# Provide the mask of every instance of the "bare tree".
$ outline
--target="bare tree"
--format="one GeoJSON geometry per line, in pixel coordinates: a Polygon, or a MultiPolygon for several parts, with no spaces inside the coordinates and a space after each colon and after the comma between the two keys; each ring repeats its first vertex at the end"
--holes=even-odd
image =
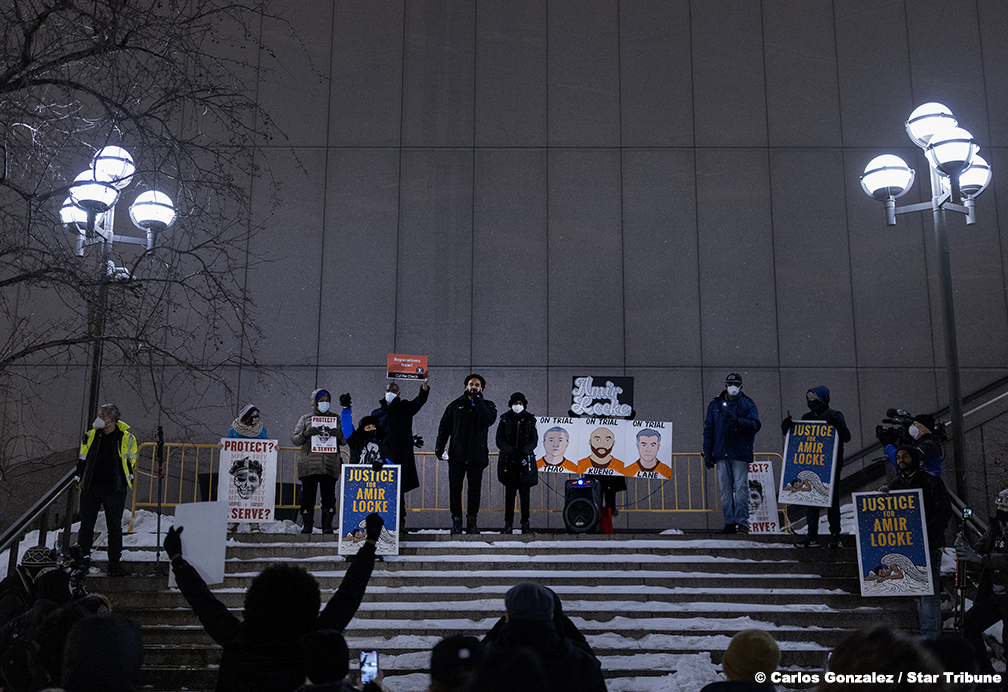
{"type": "MultiPolygon", "coordinates": [[[[37,431],[21,422],[46,416],[35,409],[36,393],[71,367],[89,363],[91,346],[100,338],[106,364],[128,375],[137,391],[153,392],[166,415],[185,426],[196,420],[190,407],[171,408],[165,393],[181,382],[214,383],[227,365],[255,365],[255,334],[244,284],[250,233],[250,181],[255,174],[254,147],[279,135],[254,98],[259,50],[259,26],[270,11],[256,0],[193,0],[134,2],[123,0],[11,0],[0,7],[3,48],[0,69],[0,396],[4,414],[0,426],[0,472],[23,459],[47,451],[37,431]],[[59,213],[73,178],[88,166],[94,152],[109,144],[127,148],[137,164],[132,189],[157,188],[173,198],[179,217],[152,252],[116,243],[112,272],[93,246],[78,257],[75,234],[61,228],[59,213]],[[104,291],[108,294],[101,316],[95,311],[104,291]]],[[[122,209],[115,220],[115,234],[137,233],[122,209]]],[[[269,180],[262,189],[273,199],[276,185],[269,180]]]]}

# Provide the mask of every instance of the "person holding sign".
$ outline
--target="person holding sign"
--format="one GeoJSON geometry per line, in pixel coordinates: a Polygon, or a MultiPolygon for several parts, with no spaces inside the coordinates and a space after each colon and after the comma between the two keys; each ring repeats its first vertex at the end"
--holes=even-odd
{"type": "Polygon", "coordinates": [[[353,426],[351,399],[350,394],[345,394],[340,397],[341,409],[341,427],[346,437],[350,452],[350,459],[352,464],[370,465],[375,473],[386,463],[391,463],[389,449],[382,439],[382,432],[379,427],[379,419],[373,415],[365,416],[361,419],[359,427],[353,426]]]}
{"type": "MultiPolygon", "coordinates": [[[[800,420],[825,421],[837,431],[838,441],[835,472],[831,502],[827,515],[831,537],[829,543],[830,548],[841,548],[841,524],[839,498],[837,487],[843,463],[844,443],[851,441],[851,435],[842,412],[829,408],[830,398],[829,388],[823,386],[817,386],[808,390],[806,394],[809,412],[803,415],[800,420]]],[[[820,543],[818,538],[820,507],[809,506],[806,513],[807,525],[807,535],[799,545],[803,547],[818,547],[820,543]]],[[[790,411],[781,424],[782,434],[786,435],[792,428],[793,422],[790,411]]]]}
{"type": "Polygon", "coordinates": [[[345,442],[338,418],[334,419],[334,427],[313,425],[313,418],[327,416],[331,406],[331,397],[326,389],[318,389],[312,392],[312,412],[303,415],[296,425],[291,438],[292,444],[301,447],[296,467],[302,487],[300,510],[303,523],[301,534],[309,534],[313,531],[315,499],[317,490],[321,499],[323,533],[333,533],[332,525],[336,510],[336,499],[335,488],[342,460],[338,447],[345,442]],[[335,447],[333,452],[312,452],[313,439],[324,438],[327,443],[335,436],[335,447]]]}
{"type": "Polygon", "coordinates": [[[918,450],[911,446],[901,446],[896,453],[900,472],[891,485],[881,487],[880,491],[887,494],[890,490],[921,489],[923,498],[923,506],[934,591],[933,595],[917,597],[921,636],[925,639],[936,639],[940,636],[942,623],[940,589],[940,574],[942,550],[945,545],[945,532],[953,513],[950,497],[943,481],[939,478],[926,473],[921,467],[918,450]]]}
{"type": "Polygon", "coordinates": [[[417,396],[412,400],[400,398],[400,386],[394,381],[388,384],[379,408],[374,410],[371,415],[379,418],[379,427],[385,431],[385,441],[388,446],[392,463],[399,465],[401,469],[399,535],[405,535],[405,493],[421,487],[414,456],[414,448],[423,446],[423,438],[415,437],[413,431],[413,418],[420,411],[427,401],[430,393],[428,370],[424,375],[423,382],[417,396]]]}
{"type": "Polygon", "coordinates": [[[754,458],[753,449],[754,438],[761,427],[757,407],[753,400],[741,392],[742,380],[738,373],[730,373],[725,379],[725,389],[708,404],[704,428],[704,461],[708,469],[716,468],[726,534],[749,532],[749,501],[748,468],[754,458]]]}
{"type": "MultiPolygon", "coordinates": [[[[238,416],[234,419],[226,437],[233,439],[241,438],[250,439],[269,439],[266,428],[260,421],[260,416],[258,408],[251,404],[246,404],[239,412],[238,416]]],[[[258,522],[249,522],[250,533],[260,533],[260,527],[258,522]]],[[[227,528],[228,533],[237,532],[239,522],[229,522],[227,528]]],[[[233,468],[230,472],[233,477],[237,473],[233,468]]],[[[222,449],[223,444],[217,446],[222,449]]],[[[262,475],[260,466],[260,480],[262,475]]],[[[248,468],[244,473],[248,474],[248,468]]]]}
{"type": "Polygon", "coordinates": [[[462,533],[462,491],[464,482],[468,482],[467,534],[478,534],[477,519],[481,497],[481,482],[484,469],[489,466],[488,429],[497,420],[497,411],[493,402],[484,399],[485,378],[474,373],[466,377],[462,396],[448,404],[440,421],[435,449],[436,456],[448,461],[450,508],[452,519],[451,534],[462,533]]]}
{"type": "Polygon", "coordinates": [[[502,414],[496,433],[496,443],[500,453],[497,466],[498,480],[505,486],[504,517],[503,534],[512,534],[516,492],[520,496],[521,508],[521,528],[523,535],[531,533],[530,520],[530,488],[538,483],[538,475],[535,457],[538,436],[535,417],[526,410],[528,401],[522,393],[516,391],[509,399],[509,410],[502,414]]]}

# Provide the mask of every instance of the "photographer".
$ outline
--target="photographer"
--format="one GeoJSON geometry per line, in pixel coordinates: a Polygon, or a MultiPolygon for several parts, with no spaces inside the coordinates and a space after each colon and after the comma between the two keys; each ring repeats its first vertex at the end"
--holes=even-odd
{"type": "Polygon", "coordinates": [[[895,458],[900,445],[912,446],[917,450],[921,468],[931,476],[941,477],[941,470],[943,458],[942,443],[945,437],[940,423],[936,422],[933,416],[926,414],[914,416],[901,409],[890,409],[882,424],[876,428],[876,437],[885,447],[886,454],[898,474],[900,469],[895,458]]]}
{"type": "Polygon", "coordinates": [[[957,557],[968,562],[979,563],[981,567],[977,595],[971,608],[966,612],[963,624],[963,637],[972,647],[975,655],[980,662],[982,674],[994,672],[983,641],[983,632],[994,624],[1005,619],[1008,614],[1008,598],[1005,593],[1008,582],[1008,489],[1004,489],[998,495],[995,502],[996,513],[990,520],[989,528],[979,540],[976,551],[961,532],[955,542],[957,557]]]}

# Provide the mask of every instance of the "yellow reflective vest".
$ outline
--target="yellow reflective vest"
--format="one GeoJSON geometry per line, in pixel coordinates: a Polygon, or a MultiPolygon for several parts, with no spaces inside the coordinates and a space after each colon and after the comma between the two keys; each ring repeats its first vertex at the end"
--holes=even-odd
{"type": "MultiPolygon", "coordinates": [[[[122,433],[120,441],[119,455],[121,460],[124,475],[128,487],[132,489],[133,471],[136,464],[138,449],[137,439],[128,430],[130,426],[122,421],[116,421],[117,428],[122,433]]],[[[95,438],[97,430],[91,427],[80,447],[79,462],[85,462],[91,446],[95,438]]],[[[82,471],[81,484],[83,488],[86,478],[87,471],[86,466],[82,471]]]]}

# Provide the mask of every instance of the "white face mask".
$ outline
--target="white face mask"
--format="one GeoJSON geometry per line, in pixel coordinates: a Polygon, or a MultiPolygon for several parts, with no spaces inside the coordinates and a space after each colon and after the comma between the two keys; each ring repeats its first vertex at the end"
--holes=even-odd
{"type": "Polygon", "coordinates": [[[520,403],[516,403],[511,407],[514,412],[514,413],[519,414],[524,410],[524,406],[520,403]]]}
{"type": "Polygon", "coordinates": [[[908,430],[910,436],[914,438],[918,438],[917,437],[920,433],[920,431],[915,425],[911,425],[908,430]]]}
{"type": "Polygon", "coordinates": [[[93,428],[98,429],[103,429],[107,423],[101,418],[99,417],[94,420],[93,424],[93,428]]]}
{"type": "Polygon", "coordinates": [[[323,413],[328,412],[330,408],[330,402],[326,401],[322,401],[317,403],[318,410],[323,413]]]}
{"type": "Polygon", "coordinates": [[[728,385],[727,388],[727,392],[730,396],[734,397],[738,395],[740,391],[740,387],[732,385],[728,385]]]}
{"type": "Polygon", "coordinates": [[[395,399],[397,395],[393,392],[386,392],[385,394],[385,398],[386,402],[390,403],[395,399]]]}

